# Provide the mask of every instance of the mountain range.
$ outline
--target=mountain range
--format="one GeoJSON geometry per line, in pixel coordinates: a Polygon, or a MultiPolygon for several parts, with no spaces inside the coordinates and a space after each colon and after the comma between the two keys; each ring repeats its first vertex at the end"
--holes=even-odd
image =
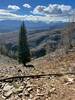
{"type": "MultiPolygon", "coordinates": [[[[25,21],[25,26],[26,24],[27,31],[31,31],[42,30],[48,30],[49,29],[50,30],[63,28],[67,23],[65,22],[52,22],[48,23],[42,22],[35,22],[29,21],[25,21]]],[[[15,20],[17,21],[13,20],[3,20],[5,21],[0,21],[0,33],[4,33],[11,32],[19,31],[19,29],[21,25],[22,21],[19,21],[15,20]]]]}
{"type": "MultiPolygon", "coordinates": [[[[45,51],[48,43],[50,45],[50,49],[52,49],[49,51],[52,51],[56,49],[59,42],[60,45],[61,37],[62,29],[63,29],[69,24],[66,22],[54,22],[48,23],[38,22],[36,23],[32,22],[28,22],[26,21],[25,23],[27,31],[28,31],[27,33],[28,41],[30,48],[32,52],[32,55],[38,57],[42,56],[44,53],[42,52],[46,52],[45,51]]],[[[19,31],[21,23],[23,22],[20,21],[1,21],[0,24],[0,43],[2,43],[3,42],[8,50],[7,46],[8,47],[10,47],[10,50],[14,49],[14,51],[16,47],[17,47],[19,31]]]]}

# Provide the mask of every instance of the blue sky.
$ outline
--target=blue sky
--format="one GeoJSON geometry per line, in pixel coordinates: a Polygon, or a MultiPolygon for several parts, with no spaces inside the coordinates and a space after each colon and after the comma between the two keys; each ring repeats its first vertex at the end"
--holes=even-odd
{"type": "Polygon", "coordinates": [[[53,21],[66,21],[68,17],[72,17],[74,15],[75,9],[75,0],[0,0],[0,21],[5,20],[23,20],[34,21],[34,22],[39,21],[48,22],[46,23],[53,21]]]}
{"type": "Polygon", "coordinates": [[[23,7],[21,6],[25,3],[27,3],[33,6],[34,7],[38,5],[47,5],[51,3],[52,4],[59,4],[72,5],[70,6],[75,7],[75,0],[0,0],[0,8],[8,8],[6,7],[10,4],[13,5],[17,5],[21,7],[23,7]]]}

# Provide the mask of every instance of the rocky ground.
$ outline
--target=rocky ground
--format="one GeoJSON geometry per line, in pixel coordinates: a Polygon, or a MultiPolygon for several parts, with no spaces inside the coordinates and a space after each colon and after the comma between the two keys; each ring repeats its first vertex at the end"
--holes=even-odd
{"type": "Polygon", "coordinates": [[[75,73],[75,52],[71,52],[68,54],[58,55],[58,53],[50,55],[48,55],[44,57],[34,60],[33,60],[27,65],[32,65],[35,67],[27,67],[27,68],[22,65],[20,65],[14,60],[7,57],[5,57],[1,55],[0,58],[0,79],[10,77],[24,75],[34,75],[38,74],[60,73],[64,73],[62,76],[53,76],[55,75],[50,76],[46,76],[39,78],[34,79],[32,78],[24,78],[23,80],[19,80],[19,79],[15,81],[14,79],[12,82],[0,82],[0,100],[75,100],[75,75],[70,74],[66,75],[65,74],[66,73],[71,72],[75,73]]]}

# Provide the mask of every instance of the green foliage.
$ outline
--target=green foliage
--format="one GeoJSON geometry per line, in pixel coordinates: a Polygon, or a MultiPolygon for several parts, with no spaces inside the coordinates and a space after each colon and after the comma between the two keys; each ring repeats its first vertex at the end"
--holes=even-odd
{"type": "Polygon", "coordinates": [[[24,21],[21,26],[19,36],[19,40],[18,53],[18,59],[19,63],[21,63],[25,65],[26,65],[26,63],[30,61],[30,51],[28,45],[26,33],[27,33],[24,23],[24,21]]]}

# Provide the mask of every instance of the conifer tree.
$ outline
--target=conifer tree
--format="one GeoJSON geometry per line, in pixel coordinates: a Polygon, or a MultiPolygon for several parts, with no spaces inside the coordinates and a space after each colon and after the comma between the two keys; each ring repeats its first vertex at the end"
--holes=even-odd
{"type": "Polygon", "coordinates": [[[19,39],[18,52],[18,62],[24,64],[22,65],[26,66],[26,63],[30,61],[30,51],[28,45],[26,33],[27,33],[24,23],[25,22],[23,22],[20,29],[19,35],[19,39]]]}

